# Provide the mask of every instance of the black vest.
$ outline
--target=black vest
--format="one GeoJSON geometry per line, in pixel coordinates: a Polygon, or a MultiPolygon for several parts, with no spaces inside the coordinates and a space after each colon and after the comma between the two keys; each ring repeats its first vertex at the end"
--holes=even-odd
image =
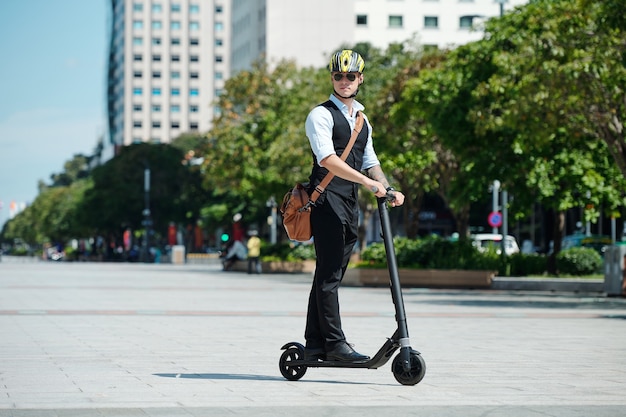
{"type": "MultiPolygon", "coordinates": [[[[332,136],[334,148],[336,153],[340,158],[348,144],[352,133],[349,123],[341,112],[332,101],[329,100],[319,105],[328,109],[332,115],[334,123],[332,136]]],[[[363,127],[356,140],[345,162],[350,166],[360,172],[362,166],[364,151],[367,143],[368,133],[368,125],[364,120],[363,127]]],[[[327,187],[326,191],[340,196],[345,200],[356,202],[357,196],[357,184],[335,176],[327,187]]],[[[328,172],[328,170],[320,166],[314,154],[313,156],[313,166],[310,178],[309,177],[310,193],[320,183],[328,172]]],[[[318,200],[317,205],[322,204],[326,200],[323,193],[318,200]]]]}

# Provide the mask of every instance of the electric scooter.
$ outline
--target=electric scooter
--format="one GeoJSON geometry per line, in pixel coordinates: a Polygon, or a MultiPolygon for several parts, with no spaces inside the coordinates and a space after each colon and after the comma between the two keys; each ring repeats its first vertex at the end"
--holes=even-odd
{"type": "Polygon", "coordinates": [[[386,364],[396,351],[401,350],[392,362],[391,370],[396,380],[403,385],[415,385],[423,379],[426,369],[425,362],[420,353],[412,348],[410,344],[406,317],[392,235],[387,202],[393,200],[393,196],[388,193],[386,197],[378,198],[378,206],[390,278],[390,286],[392,299],[395,306],[397,329],[394,333],[371,359],[361,362],[349,362],[329,360],[304,360],[304,346],[297,342],[290,342],[281,347],[283,351],[279,361],[280,372],[287,380],[294,381],[301,379],[305,374],[308,368],[325,368],[329,367],[346,368],[357,368],[376,369],[386,364]]]}

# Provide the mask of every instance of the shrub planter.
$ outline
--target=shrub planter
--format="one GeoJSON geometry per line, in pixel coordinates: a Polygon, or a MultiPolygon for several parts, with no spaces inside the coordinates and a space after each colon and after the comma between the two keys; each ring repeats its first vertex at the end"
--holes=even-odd
{"type": "MultiPolygon", "coordinates": [[[[441,270],[399,269],[400,282],[403,287],[453,288],[489,288],[497,271],[479,270],[441,270]]],[[[367,286],[389,286],[389,272],[385,269],[355,268],[347,269],[343,282],[344,285],[367,286]]]]}

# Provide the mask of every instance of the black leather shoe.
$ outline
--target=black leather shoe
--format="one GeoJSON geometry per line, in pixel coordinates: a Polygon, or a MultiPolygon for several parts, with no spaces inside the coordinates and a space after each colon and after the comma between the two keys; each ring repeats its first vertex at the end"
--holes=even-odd
{"type": "Polygon", "coordinates": [[[312,361],[325,360],[326,356],[326,351],[322,348],[309,348],[305,347],[304,352],[304,360],[307,361],[312,361]]]}
{"type": "Polygon", "coordinates": [[[368,356],[357,353],[348,343],[339,343],[330,351],[326,352],[326,356],[328,360],[332,360],[346,362],[365,362],[371,358],[368,356]]]}

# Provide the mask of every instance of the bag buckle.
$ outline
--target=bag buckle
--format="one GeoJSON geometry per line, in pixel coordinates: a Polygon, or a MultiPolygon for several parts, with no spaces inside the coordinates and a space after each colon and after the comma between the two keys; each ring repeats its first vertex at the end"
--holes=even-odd
{"type": "Polygon", "coordinates": [[[307,211],[311,208],[310,207],[315,205],[311,200],[307,200],[309,201],[302,207],[298,209],[298,212],[302,212],[307,211]]]}

